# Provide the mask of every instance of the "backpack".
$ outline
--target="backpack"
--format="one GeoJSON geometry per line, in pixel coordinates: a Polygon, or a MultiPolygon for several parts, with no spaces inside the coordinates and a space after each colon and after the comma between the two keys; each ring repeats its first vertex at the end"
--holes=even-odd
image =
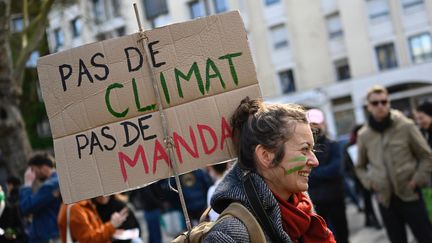
{"type": "MultiPolygon", "coordinates": [[[[205,221],[201,222],[190,231],[184,232],[175,238],[171,243],[197,243],[201,242],[205,235],[210,231],[212,227],[223,219],[227,217],[235,217],[242,221],[245,225],[247,229],[252,243],[263,243],[267,242],[263,231],[257,220],[255,218],[250,211],[241,204],[236,202],[232,202],[219,216],[218,219],[214,222],[205,221]]],[[[207,215],[209,210],[206,210],[202,217],[207,215]]]]}

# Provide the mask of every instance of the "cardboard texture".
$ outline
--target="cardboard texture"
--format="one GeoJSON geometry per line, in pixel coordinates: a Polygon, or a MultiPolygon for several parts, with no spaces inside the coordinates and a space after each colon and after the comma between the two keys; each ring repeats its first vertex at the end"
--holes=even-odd
{"type": "Polygon", "coordinates": [[[172,176],[172,162],[165,147],[162,122],[152,78],[157,85],[167,120],[168,130],[174,145],[173,154],[178,162],[180,174],[211,164],[234,158],[229,119],[234,110],[245,96],[260,97],[260,91],[242,20],[237,11],[167,26],[144,32],[144,38],[138,33],[127,36],[86,45],[40,58],[37,65],[41,87],[51,127],[62,196],[66,204],[89,198],[142,187],[160,179],[172,176]]]}

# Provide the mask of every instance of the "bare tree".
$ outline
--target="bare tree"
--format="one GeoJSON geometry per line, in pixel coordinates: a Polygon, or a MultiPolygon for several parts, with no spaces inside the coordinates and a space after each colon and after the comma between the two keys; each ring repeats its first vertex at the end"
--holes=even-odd
{"type": "Polygon", "coordinates": [[[0,0],[0,152],[10,173],[21,176],[25,168],[27,159],[32,150],[27,134],[24,121],[19,107],[22,91],[24,72],[26,67],[26,63],[33,51],[37,50],[43,39],[45,34],[45,30],[48,23],[48,14],[55,0],[0,0]],[[12,34],[11,25],[12,21],[11,17],[13,13],[19,13],[23,19],[23,31],[17,34],[12,34]]]}

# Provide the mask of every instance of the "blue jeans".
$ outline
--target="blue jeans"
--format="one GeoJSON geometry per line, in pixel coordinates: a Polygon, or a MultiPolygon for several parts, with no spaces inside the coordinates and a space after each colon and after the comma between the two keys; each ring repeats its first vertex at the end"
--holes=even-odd
{"type": "Polygon", "coordinates": [[[162,241],[162,237],[160,225],[161,215],[161,211],[158,209],[150,211],[145,211],[144,214],[145,219],[147,224],[148,234],[148,242],[151,243],[161,243],[162,241]]]}

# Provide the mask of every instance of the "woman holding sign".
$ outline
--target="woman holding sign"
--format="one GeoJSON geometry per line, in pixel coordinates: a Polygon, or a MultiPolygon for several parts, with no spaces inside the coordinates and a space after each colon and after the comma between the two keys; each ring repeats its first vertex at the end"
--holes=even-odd
{"type": "MultiPolygon", "coordinates": [[[[322,218],[314,212],[313,206],[307,194],[309,175],[312,169],[319,165],[313,151],[314,143],[313,134],[306,118],[306,114],[303,108],[297,105],[265,104],[258,100],[252,100],[245,97],[231,118],[231,125],[233,129],[233,141],[238,153],[238,161],[219,184],[211,200],[211,206],[216,212],[220,213],[232,203],[236,202],[240,203],[253,213],[255,218],[260,224],[268,242],[335,242],[333,235],[322,218]]],[[[212,228],[204,238],[202,242],[251,242],[250,233],[243,222],[237,218],[228,216],[218,220],[212,228]]]]}

